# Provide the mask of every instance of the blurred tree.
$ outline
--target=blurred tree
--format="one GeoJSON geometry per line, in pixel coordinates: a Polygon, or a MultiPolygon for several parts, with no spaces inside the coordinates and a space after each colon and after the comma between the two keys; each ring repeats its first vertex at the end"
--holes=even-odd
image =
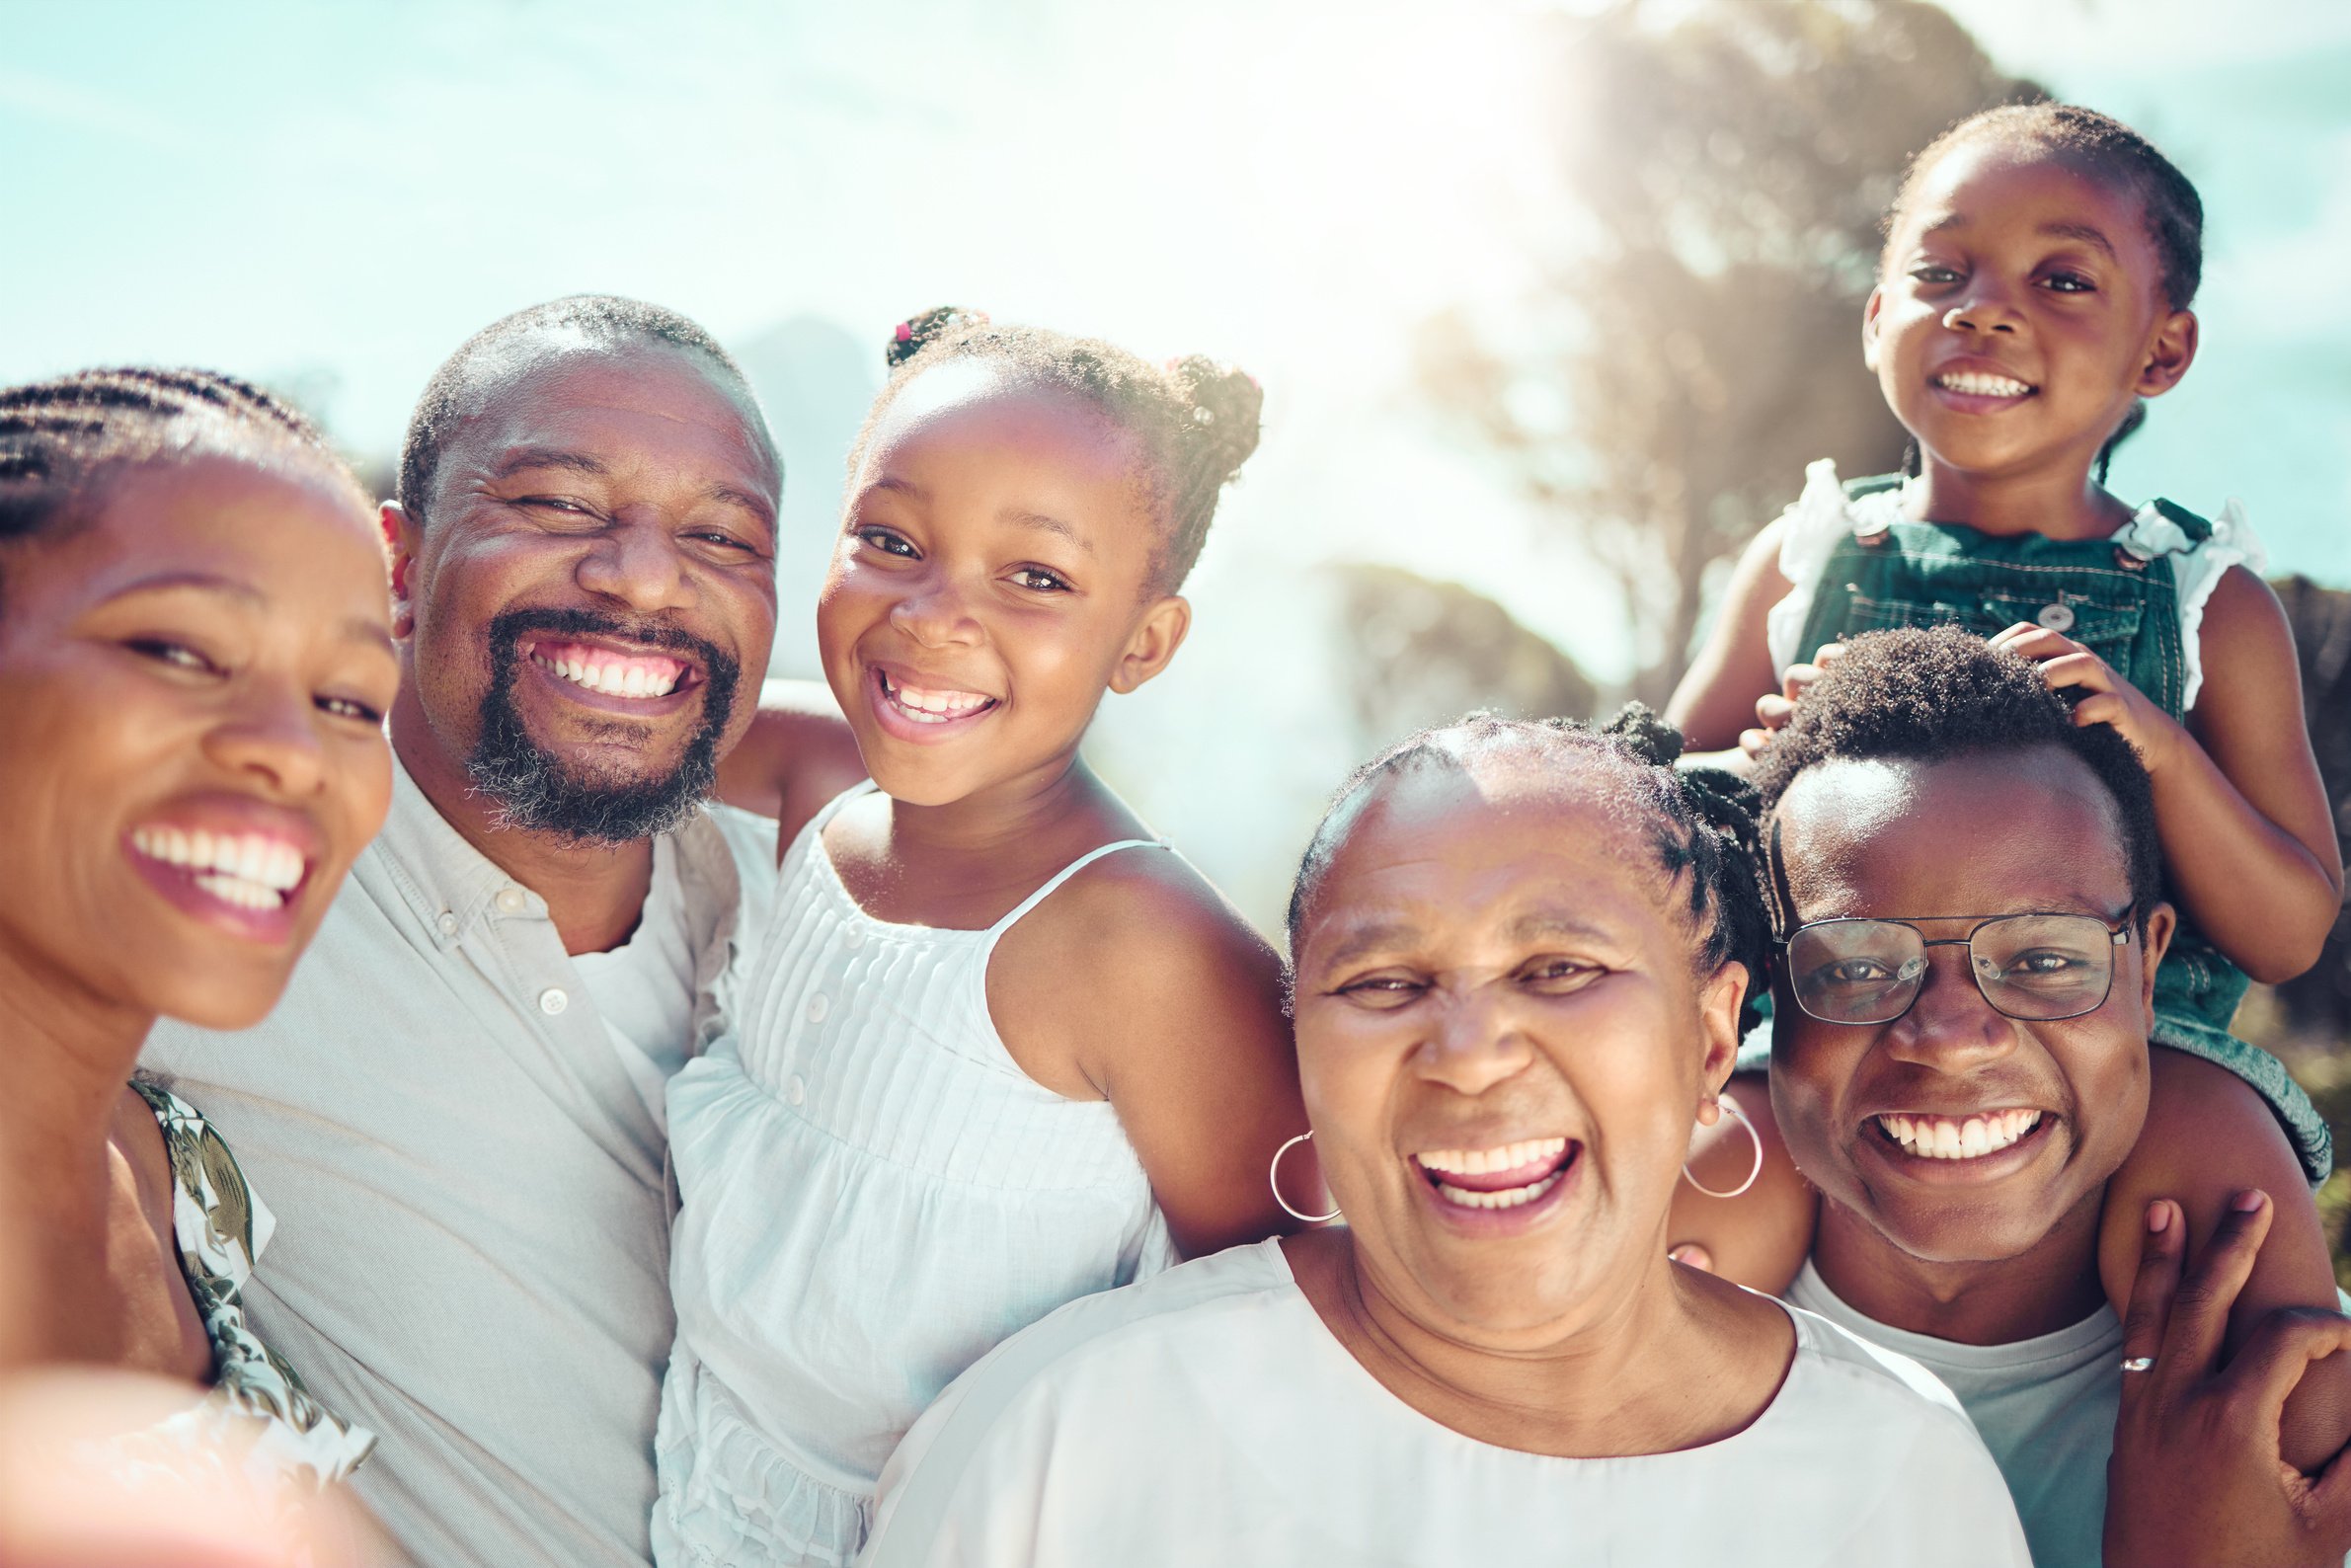
{"type": "Polygon", "coordinates": [[[1995,68],[1958,23],[1921,0],[1702,0],[1666,6],[1626,0],[1593,18],[1557,23],[1558,172],[1572,217],[1541,244],[1544,287],[1499,323],[1456,312],[1427,325],[1417,354],[1424,390],[1503,455],[1524,488],[1617,585],[1635,642],[1634,694],[1660,706],[1685,668],[1710,588],[1709,573],[1795,494],[1805,462],[1831,455],[1847,475],[1883,472],[1897,465],[1904,438],[1859,361],[1858,313],[1874,274],[1880,219],[1908,158],[1953,121],[1989,105],[2045,96],[1995,68]]]}
{"type": "Polygon", "coordinates": [[[1358,755],[1368,755],[1419,729],[1451,721],[1474,709],[1489,709],[1514,718],[1588,717],[1596,700],[1595,686],[1565,654],[1519,622],[1497,602],[1458,585],[1426,579],[1399,567],[1345,562],[1332,568],[1339,591],[1340,660],[1352,693],[1358,755]]]}
{"type": "MultiPolygon", "coordinates": [[[[2274,583],[2298,641],[2307,721],[2341,843],[2351,846],[2351,590],[2324,588],[2296,575],[2274,583]]],[[[2351,904],[2339,913],[2317,965],[2276,988],[2283,1029],[2299,1042],[2337,1054],[2351,1048],[2351,904]]]]}

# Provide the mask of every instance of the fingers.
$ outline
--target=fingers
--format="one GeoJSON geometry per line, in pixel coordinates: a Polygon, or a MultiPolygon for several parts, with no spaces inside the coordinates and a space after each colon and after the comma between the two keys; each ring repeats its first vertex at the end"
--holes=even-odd
{"type": "Polygon", "coordinates": [[[1766,731],[1775,731],[1785,726],[1792,712],[1794,704],[1791,698],[1775,693],[1763,695],[1757,700],[1756,712],[1760,727],[1766,731]]]}
{"type": "Polygon", "coordinates": [[[2234,1397],[2251,1401],[2255,1430],[2276,1433],[2285,1401],[2312,1362],[2351,1347],[2351,1317],[2317,1308],[2280,1308],[2267,1315],[2233,1357],[2220,1378],[2234,1397]]]}
{"type": "Polygon", "coordinates": [[[1771,743],[1771,732],[1757,727],[1742,731],[1739,742],[1740,748],[1751,760],[1759,758],[1771,743]]]}
{"type": "Polygon", "coordinates": [[[1997,648],[2007,647],[2020,638],[2045,630],[2035,623],[2022,621],[2012,624],[1988,639],[1989,645],[1997,648]]]}
{"type": "MultiPolygon", "coordinates": [[[[2184,1226],[2177,1204],[2158,1198],[2148,1205],[2143,1245],[2125,1318],[2122,1354],[2126,1366],[2154,1363],[2161,1351],[2173,1294],[2178,1285],[2184,1241],[2184,1226]]],[[[2124,1372],[2123,1395],[2127,1401],[2152,1382],[2151,1373],[2144,1370],[2124,1372]]]]}
{"type": "Polygon", "coordinates": [[[2128,703],[2118,694],[2108,691],[2100,691],[2079,701],[2074,708],[2073,721],[2076,727],[2086,727],[2098,724],[2109,724],[2121,729],[2129,711],[2128,703]]]}
{"type": "Polygon", "coordinates": [[[1790,666],[1782,674],[1782,695],[1790,704],[1799,699],[1808,688],[1820,678],[1822,671],[1821,666],[1799,664],[1790,666]]]}
{"type": "Polygon", "coordinates": [[[2046,683],[2053,688],[2079,686],[2094,690],[2111,690],[2115,683],[2110,666],[2095,654],[2080,651],[2047,659],[2038,666],[2046,683]]]}
{"type": "Polygon", "coordinates": [[[1846,652],[1846,645],[1841,642],[1824,645],[1816,651],[1811,663],[1817,668],[1826,669],[1843,658],[1846,652]]]}
{"type": "Polygon", "coordinates": [[[2155,1374],[2167,1382],[2184,1383],[2209,1375],[2218,1359],[2230,1311],[2250,1273],[2274,1213],[2265,1193],[2248,1191],[2239,1193],[2171,1298],[2155,1374]]]}
{"type": "MultiPolygon", "coordinates": [[[[1714,1273],[1714,1264],[1709,1249],[1699,1243],[1685,1242],[1669,1249],[1669,1259],[1702,1272],[1714,1273]]],[[[2351,1320],[2346,1320],[2347,1328],[2351,1328],[2351,1320]]]]}
{"type": "Polygon", "coordinates": [[[2036,664],[2086,652],[2083,646],[2056,632],[2032,623],[2017,623],[1988,640],[1990,646],[2005,649],[2036,664]]]}

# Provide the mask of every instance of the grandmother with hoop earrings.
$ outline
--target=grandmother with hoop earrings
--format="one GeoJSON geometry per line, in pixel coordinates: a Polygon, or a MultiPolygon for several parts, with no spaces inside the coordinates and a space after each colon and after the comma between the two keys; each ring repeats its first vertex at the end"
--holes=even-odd
{"type": "Polygon", "coordinates": [[[1286,1209],[1335,1225],[1193,1260],[1131,1288],[1078,1299],[1007,1341],[948,1387],[886,1467],[865,1564],[1070,1565],[1129,1562],[1484,1564],[1523,1555],[1661,1568],[1735,1556],[1759,1568],[1877,1561],[2026,1564],[2023,1535],[1999,1473],[1954,1399],[1929,1373],[1812,1315],[1667,1258],[1668,1215],[1694,1124],[1740,1114],[1722,1095],[1766,941],[1750,790],[1728,775],[1673,768],[1681,737],[1634,707],[1607,730],[1477,717],[1398,745],[1350,778],[1309,846],[1291,906],[1293,1013],[1309,1132],[1293,1138],[1271,1173],[1286,1209]],[[1918,1529],[1927,1518],[1966,1519],[1966,1529],[1918,1529]],[[1312,1199],[1315,1162],[1332,1198],[1312,1199]]]}

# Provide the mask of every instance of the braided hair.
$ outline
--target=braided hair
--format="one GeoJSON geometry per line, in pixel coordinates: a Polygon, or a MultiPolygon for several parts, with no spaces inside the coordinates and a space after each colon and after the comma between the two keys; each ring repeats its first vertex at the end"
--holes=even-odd
{"type": "Polygon", "coordinates": [[[363,509],[365,498],[353,474],[306,418],[257,385],[228,375],[196,368],[118,367],[86,370],[0,390],[0,552],[76,527],[99,511],[105,483],[136,464],[205,454],[269,457],[291,456],[316,466],[348,488],[363,509]]]}
{"type": "Polygon", "coordinates": [[[1763,882],[1756,791],[1747,781],[1723,769],[1675,766],[1684,748],[1683,735],[1646,707],[1634,701],[1604,728],[1565,718],[1522,722],[1479,712],[1451,726],[1423,730],[1363,764],[1341,785],[1303,854],[1286,918],[1293,977],[1301,934],[1332,863],[1381,780],[1427,767],[1462,771],[1478,755],[1512,748],[1566,767],[1584,767],[1595,791],[1626,805],[1695,939],[1690,953],[1693,970],[1703,977],[1729,961],[1745,965],[1750,979],[1737,1029],[1743,1035],[1754,1025],[1769,948],[1769,922],[1763,882]]]}
{"type": "Polygon", "coordinates": [[[1136,439],[1163,530],[1148,582],[1158,591],[1175,591],[1198,560],[1223,487],[1256,449],[1260,436],[1261,389],[1245,372],[1201,355],[1187,356],[1157,368],[1108,343],[1029,326],[995,324],[982,312],[940,306],[899,325],[884,352],[890,374],[851,449],[848,467],[854,477],[875,427],[901,390],[922,371],[955,359],[979,359],[1002,368],[1017,384],[1050,388],[1074,396],[1136,439]]]}
{"type": "MultiPolygon", "coordinates": [[[[2147,138],[2113,117],[2077,105],[2043,102],[2001,106],[1959,120],[1915,157],[1906,172],[1883,225],[1889,245],[1915,201],[1925,177],[1944,156],[1959,147],[1984,142],[2038,147],[2110,188],[2127,192],[2139,201],[2146,229],[2159,259],[2159,287],[2170,310],[2189,310],[2201,283],[2204,208],[2196,187],[2147,138]]],[[[2096,480],[2104,485],[2114,450],[2146,422],[2146,403],[2140,399],[2101,447],[2096,462],[2096,480]]],[[[1906,458],[1906,469],[1916,474],[1916,443],[1906,458]]]]}

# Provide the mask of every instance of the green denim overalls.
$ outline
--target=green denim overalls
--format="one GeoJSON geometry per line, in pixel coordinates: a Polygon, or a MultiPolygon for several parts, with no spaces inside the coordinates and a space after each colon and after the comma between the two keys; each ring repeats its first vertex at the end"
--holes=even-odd
{"type": "MultiPolygon", "coordinates": [[[[2020,622],[2043,625],[2089,648],[2176,721],[2184,717],[2185,670],[2171,551],[2142,559],[2113,540],[2056,540],[2038,534],[1992,536],[1962,525],[1912,521],[1881,501],[1864,526],[1838,541],[1818,582],[1797,644],[1798,658],[1848,635],[1893,627],[1954,624],[1988,637],[2020,622]]],[[[2240,1076],[2263,1095],[2289,1134],[2313,1185],[2331,1169],[2331,1135],[2309,1098],[2272,1055],[2233,1036],[2229,1025],[2249,983],[2245,974],[2214,948],[2183,914],[2156,977],[2153,1042],[2204,1058],[2240,1076]]],[[[2193,549],[2213,533],[2209,521],[2159,499],[2153,505],[2193,549]]],[[[1848,481],[1847,503],[1898,489],[1905,481],[1896,475],[1848,481]]]]}

